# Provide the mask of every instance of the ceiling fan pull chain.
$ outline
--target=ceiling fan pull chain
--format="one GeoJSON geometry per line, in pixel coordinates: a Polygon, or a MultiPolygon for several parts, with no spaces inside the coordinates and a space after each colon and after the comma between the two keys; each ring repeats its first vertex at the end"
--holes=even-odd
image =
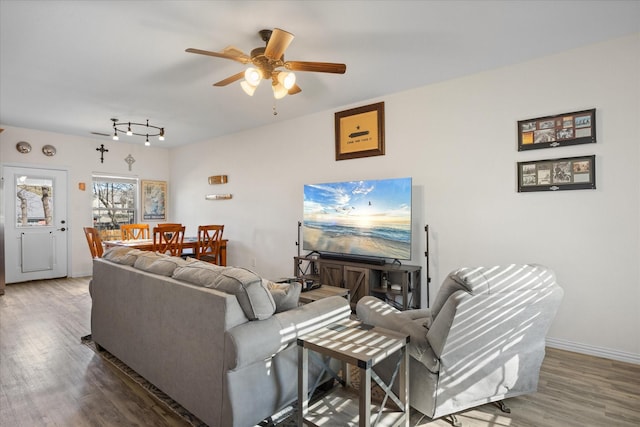
{"type": "Polygon", "coordinates": [[[276,109],[276,102],[274,98],[273,105],[273,114],[275,117],[278,113],[276,109]]]}

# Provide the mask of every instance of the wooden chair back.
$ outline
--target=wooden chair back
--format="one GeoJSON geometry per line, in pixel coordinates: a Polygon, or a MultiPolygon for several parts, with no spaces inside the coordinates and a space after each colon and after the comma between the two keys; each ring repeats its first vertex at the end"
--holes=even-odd
{"type": "Polygon", "coordinates": [[[224,225],[202,225],[198,227],[198,241],[196,249],[196,258],[208,262],[215,264],[219,264],[220,251],[222,240],[224,225]]]}
{"type": "Polygon", "coordinates": [[[121,240],[127,240],[150,239],[150,229],[148,224],[120,224],[121,236],[121,240]]]}
{"type": "Polygon", "coordinates": [[[104,251],[102,242],[100,234],[96,228],[90,227],[84,227],[84,232],[88,243],[92,258],[98,258],[102,257],[104,251]]]}
{"type": "Polygon", "coordinates": [[[165,225],[161,226],[153,227],[153,251],[161,253],[166,253],[172,256],[181,256],[185,230],[185,226],[177,225],[165,225]]]}

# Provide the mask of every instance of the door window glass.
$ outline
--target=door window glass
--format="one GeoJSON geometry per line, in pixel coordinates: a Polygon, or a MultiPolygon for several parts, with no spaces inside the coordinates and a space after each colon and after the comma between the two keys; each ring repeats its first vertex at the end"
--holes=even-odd
{"type": "Polygon", "coordinates": [[[53,214],[53,180],[49,178],[39,177],[33,177],[25,175],[16,176],[15,184],[17,202],[16,205],[16,227],[48,226],[52,224],[53,214]]]}

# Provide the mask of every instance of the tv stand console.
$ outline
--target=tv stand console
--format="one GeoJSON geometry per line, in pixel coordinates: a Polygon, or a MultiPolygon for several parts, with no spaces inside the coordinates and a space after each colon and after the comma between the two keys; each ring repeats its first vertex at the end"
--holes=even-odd
{"type": "Polygon", "coordinates": [[[359,299],[366,295],[376,296],[402,310],[414,308],[420,308],[421,294],[421,267],[394,263],[373,264],[366,262],[359,262],[347,259],[332,259],[315,256],[294,256],[294,274],[297,278],[317,281],[322,284],[349,289],[351,304],[353,308],[359,299]]]}

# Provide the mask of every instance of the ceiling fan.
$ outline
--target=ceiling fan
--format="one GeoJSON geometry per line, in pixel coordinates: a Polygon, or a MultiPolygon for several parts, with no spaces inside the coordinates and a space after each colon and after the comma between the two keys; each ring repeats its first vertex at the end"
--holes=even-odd
{"type": "Polygon", "coordinates": [[[291,71],[303,71],[345,74],[347,65],[338,63],[296,61],[285,61],[284,56],[285,51],[293,39],[295,35],[281,29],[276,28],[272,30],[262,30],[258,32],[266,46],[253,49],[249,56],[233,46],[226,47],[222,52],[214,52],[191,48],[186,49],[187,52],[233,60],[245,64],[254,65],[245,70],[213,84],[215,86],[224,86],[242,79],[241,86],[249,96],[253,95],[261,80],[271,80],[274,97],[278,99],[301,92],[301,88],[295,83],[296,79],[295,74],[291,71]]]}

